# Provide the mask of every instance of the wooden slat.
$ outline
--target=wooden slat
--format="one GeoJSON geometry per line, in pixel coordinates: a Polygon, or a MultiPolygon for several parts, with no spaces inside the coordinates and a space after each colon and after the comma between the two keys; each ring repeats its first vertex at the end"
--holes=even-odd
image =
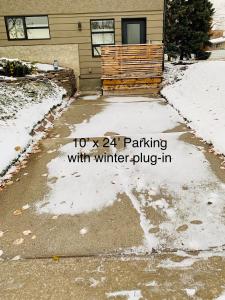
{"type": "Polygon", "coordinates": [[[103,85],[106,86],[123,85],[127,85],[144,84],[151,84],[158,83],[160,84],[162,80],[160,77],[155,77],[153,78],[138,78],[120,79],[104,79],[103,81],[103,85]]]}

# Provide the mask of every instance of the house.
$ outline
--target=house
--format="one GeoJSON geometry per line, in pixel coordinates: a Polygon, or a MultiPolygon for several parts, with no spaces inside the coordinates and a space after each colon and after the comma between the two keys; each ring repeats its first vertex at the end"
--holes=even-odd
{"type": "Polygon", "coordinates": [[[210,50],[225,50],[225,36],[223,36],[221,37],[215,38],[210,40],[211,43],[210,50]]]}
{"type": "Polygon", "coordinates": [[[93,90],[101,87],[101,45],[142,44],[162,44],[163,38],[164,10],[164,0],[82,0],[0,0],[0,57],[5,57],[16,58],[47,63],[53,63],[54,59],[58,61],[60,65],[73,68],[79,80],[79,85],[81,90],[93,90]]]}

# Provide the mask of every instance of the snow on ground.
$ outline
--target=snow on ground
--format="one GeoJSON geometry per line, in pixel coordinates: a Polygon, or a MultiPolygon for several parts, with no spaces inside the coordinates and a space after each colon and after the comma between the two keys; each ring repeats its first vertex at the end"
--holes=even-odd
{"type": "MultiPolygon", "coordinates": [[[[149,163],[139,162],[135,164],[130,160],[126,163],[96,163],[94,156],[97,150],[92,150],[89,142],[87,149],[74,148],[74,143],[70,142],[61,147],[59,156],[51,161],[48,165],[48,178],[49,194],[37,204],[37,212],[42,213],[48,213],[56,215],[66,214],[75,215],[103,209],[120,200],[120,194],[126,193],[140,217],[140,222],[144,235],[144,245],[148,250],[161,247],[165,244],[172,249],[204,249],[225,244],[225,226],[223,221],[224,201],[225,188],[212,172],[208,162],[199,148],[181,141],[179,136],[183,133],[162,133],[177,126],[181,120],[175,110],[159,101],[150,102],[122,103],[110,103],[99,113],[89,120],[77,125],[72,130],[71,138],[80,137],[97,137],[104,136],[108,132],[114,132],[122,136],[128,136],[134,139],[146,138],[156,140],[167,141],[167,148],[135,148],[128,146],[118,152],[131,158],[142,153],[146,159],[150,156],[155,155],[160,158],[163,154],[172,155],[172,162],[166,164],[158,160],[155,166],[150,159],[149,163]],[[150,222],[147,211],[150,208],[163,216],[164,221],[159,224],[159,234],[153,234],[148,232],[156,226],[150,222]],[[77,154],[81,152],[91,154],[91,163],[68,163],[67,154],[77,154]],[[173,200],[172,203],[168,200],[170,196],[173,200]],[[160,197],[154,200],[155,194],[160,197]]],[[[115,148],[111,148],[110,153],[115,154],[115,148]]]]}
{"type": "MultiPolygon", "coordinates": [[[[118,133],[122,135],[126,135],[141,134],[151,132],[161,132],[173,128],[183,121],[177,114],[177,113],[168,106],[160,104],[162,102],[151,101],[147,98],[141,97],[137,99],[143,101],[133,103],[133,97],[124,97],[118,98],[118,97],[114,100],[122,103],[115,103],[107,106],[102,113],[96,115],[91,118],[91,123],[84,122],[73,127],[70,137],[72,138],[77,137],[93,137],[104,136],[106,133],[111,132],[118,133]],[[128,104],[123,102],[129,102],[129,112],[128,109],[128,104]],[[149,102],[143,102],[147,100],[149,102]]],[[[113,98],[108,98],[107,102],[113,102],[113,98]]]]}
{"type": "Polygon", "coordinates": [[[133,290],[129,291],[118,291],[114,292],[106,293],[107,298],[112,299],[110,298],[126,297],[127,300],[141,300],[143,298],[142,295],[141,291],[139,290],[133,290]]]}
{"type": "Polygon", "coordinates": [[[224,43],[225,41],[225,37],[223,36],[224,37],[215,38],[210,40],[211,43],[213,44],[217,44],[224,43]]]}
{"type": "Polygon", "coordinates": [[[97,100],[102,96],[99,94],[95,95],[90,95],[84,96],[80,99],[88,101],[93,101],[97,100]]]}
{"type": "Polygon", "coordinates": [[[45,82],[38,81],[36,82],[7,83],[0,83],[0,147],[1,151],[0,160],[0,175],[11,163],[11,162],[19,156],[22,150],[26,148],[32,142],[32,137],[30,134],[34,126],[38,121],[42,120],[44,116],[52,107],[61,103],[64,91],[49,81],[45,82]]]}
{"type": "Polygon", "coordinates": [[[202,138],[207,142],[213,144],[216,151],[225,154],[225,95],[225,86],[224,82],[225,66],[225,62],[221,61],[209,61],[205,62],[201,62],[191,65],[184,74],[183,78],[179,81],[171,85],[165,87],[162,91],[162,95],[166,97],[169,103],[173,105],[189,122],[190,127],[195,130],[197,135],[202,138]]]}
{"type": "MultiPolygon", "coordinates": [[[[53,65],[51,64],[47,64],[37,63],[33,66],[35,67],[40,71],[46,72],[49,71],[53,71],[55,70],[53,65]]],[[[58,67],[58,70],[62,70],[63,69],[62,67],[58,67]]]]}
{"type": "Polygon", "coordinates": [[[220,296],[215,299],[216,300],[225,300],[225,292],[223,292],[220,296]]]}
{"type": "Polygon", "coordinates": [[[166,63],[165,66],[164,79],[163,84],[165,85],[169,85],[173,84],[182,79],[183,76],[189,66],[195,62],[190,61],[192,62],[186,62],[185,64],[171,63],[166,63]]]}

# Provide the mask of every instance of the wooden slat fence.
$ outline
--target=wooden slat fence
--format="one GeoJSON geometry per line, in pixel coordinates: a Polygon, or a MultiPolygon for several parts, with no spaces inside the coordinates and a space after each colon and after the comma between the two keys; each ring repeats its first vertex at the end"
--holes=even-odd
{"type": "Polygon", "coordinates": [[[146,44],[142,45],[124,45],[106,46],[102,47],[102,78],[104,94],[132,94],[143,93],[156,94],[159,92],[162,79],[163,67],[163,45],[153,45],[146,44]]]}

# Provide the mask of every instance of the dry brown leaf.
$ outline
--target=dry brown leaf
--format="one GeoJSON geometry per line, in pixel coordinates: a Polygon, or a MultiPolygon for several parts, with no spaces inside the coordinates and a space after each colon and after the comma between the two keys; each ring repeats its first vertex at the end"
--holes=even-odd
{"type": "Polygon", "coordinates": [[[6,182],[6,185],[12,185],[13,183],[13,181],[10,181],[6,182]]]}
{"type": "Polygon", "coordinates": [[[58,256],[54,256],[52,257],[53,261],[54,261],[58,262],[60,258],[58,256]]]}
{"type": "Polygon", "coordinates": [[[21,256],[19,255],[16,256],[11,259],[13,261],[17,261],[21,259],[21,256]]]}
{"type": "Polygon", "coordinates": [[[18,152],[22,150],[23,149],[19,146],[17,146],[14,148],[16,152],[17,150],[18,152]]]}
{"type": "Polygon", "coordinates": [[[16,210],[12,213],[16,216],[21,215],[22,214],[22,210],[20,209],[16,210]]]}

